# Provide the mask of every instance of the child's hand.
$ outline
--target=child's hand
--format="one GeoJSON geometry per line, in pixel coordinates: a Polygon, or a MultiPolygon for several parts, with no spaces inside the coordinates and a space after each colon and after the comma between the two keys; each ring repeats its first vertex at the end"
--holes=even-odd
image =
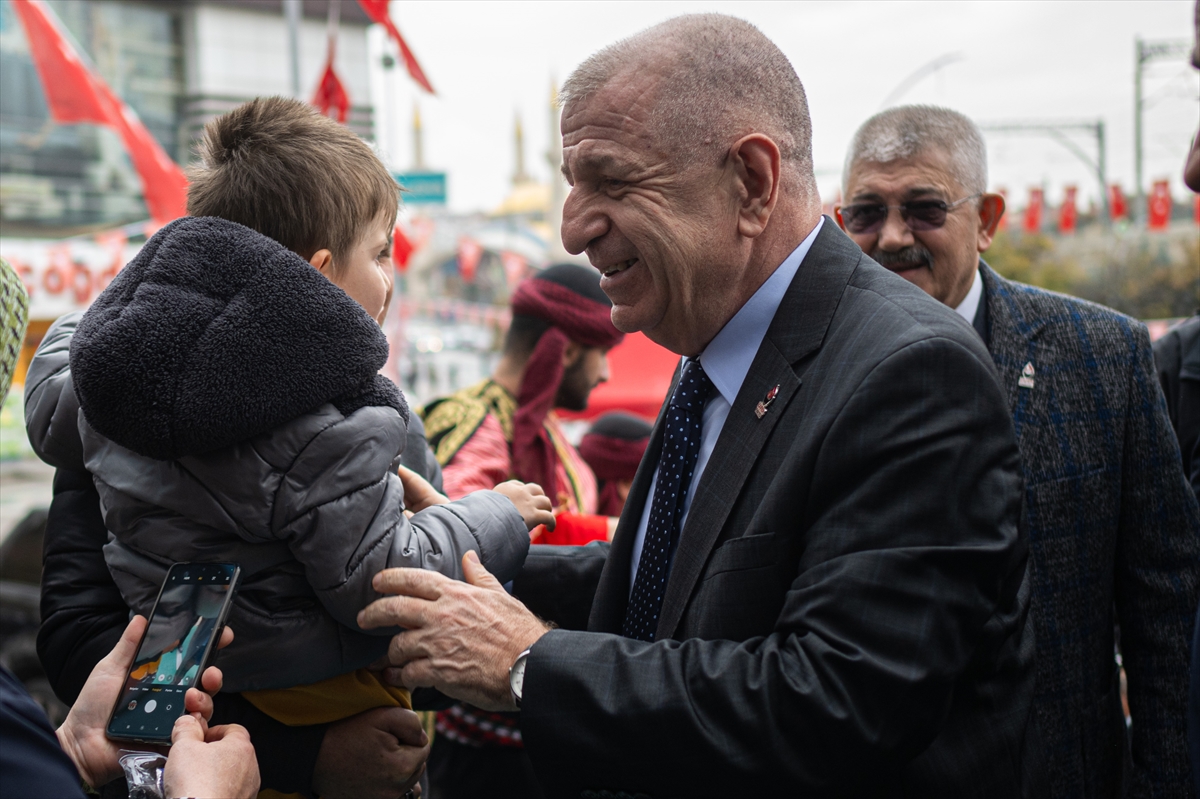
{"type": "Polygon", "coordinates": [[[539,525],[544,525],[553,531],[555,523],[551,502],[539,485],[532,483],[523,483],[513,479],[496,486],[493,490],[509,498],[521,514],[529,530],[532,530],[539,525]]]}
{"type": "Polygon", "coordinates": [[[445,504],[449,502],[447,497],[437,492],[431,484],[417,473],[401,465],[397,471],[404,487],[404,501],[406,510],[415,513],[434,505],[445,504]]]}

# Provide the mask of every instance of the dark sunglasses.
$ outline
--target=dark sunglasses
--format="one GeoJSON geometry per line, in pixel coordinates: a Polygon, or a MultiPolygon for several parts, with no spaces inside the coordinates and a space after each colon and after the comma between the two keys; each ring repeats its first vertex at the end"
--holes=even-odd
{"type": "Polygon", "coordinates": [[[948,204],[942,200],[915,200],[897,205],[885,205],[881,203],[857,203],[842,207],[840,211],[842,221],[848,231],[855,234],[862,234],[878,232],[886,222],[890,210],[899,209],[902,218],[911,231],[925,231],[937,229],[943,226],[950,211],[967,202],[982,196],[978,193],[948,204]]]}

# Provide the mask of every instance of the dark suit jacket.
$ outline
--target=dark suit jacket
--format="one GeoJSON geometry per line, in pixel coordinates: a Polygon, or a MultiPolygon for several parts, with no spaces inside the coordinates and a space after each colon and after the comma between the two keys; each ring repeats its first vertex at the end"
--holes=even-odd
{"type": "Polygon", "coordinates": [[[1155,371],[1146,326],[1108,308],[1006,280],[984,265],[982,271],[989,323],[988,344],[1012,410],[1024,471],[1033,582],[1033,615],[1037,636],[1037,692],[1035,708],[1055,797],[1121,797],[1123,773],[1130,796],[1192,797],[1185,725],[1190,638],[1200,582],[1200,512],[1180,466],[1180,456],[1155,371]],[[1132,771],[1128,773],[1129,745],[1114,659],[1114,622],[1119,622],[1119,648],[1126,671],[1132,726],[1132,771]],[[1018,386],[1021,371],[1033,363],[1033,387],[1018,386]]]}
{"type": "MultiPolygon", "coordinates": [[[[702,476],[672,566],[654,644],[619,636],[628,596],[631,546],[662,444],[662,424],[657,425],[603,570],[586,632],[552,630],[531,649],[524,685],[521,731],[536,771],[552,795],[755,796],[1022,796],[1035,778],[1028,773],[1034,637],[1026,622],[1029,597],[1017,451],[1007,407],[987,351],[962,319],[868,258],[827,219],[774,317],[702,476]],[[760,421],[753,407],[776,384],[779,397],[760,421]]],[[[541,570],[551,591],[568,584],[573,566],[602,562],[605,548],[591,546],[557,559],[542,549],[531,558],[515,590],[536,608],[541,570]]]]}

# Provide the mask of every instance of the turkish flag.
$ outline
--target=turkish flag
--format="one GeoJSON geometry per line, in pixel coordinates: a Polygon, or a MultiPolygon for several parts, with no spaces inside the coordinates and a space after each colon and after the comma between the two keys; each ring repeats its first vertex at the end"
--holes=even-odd
{"type": "Polygon", "coordinates": [[[1154,181],[1147,203],[1148,209],[1148,229],[1153,230],[1166,230],[1169,225],[1172,206],[1172,200],[1170,194],[1168,181],[1164,180],[1154,181]]]}
{"type": "Polygon", "coordinates": [[[31,56],[40,78],[51,117],[61,124],[90,123],[110,127],[119,134],[142,183],[144,198],[152,219],[160,225],[186,214],[187,180],[182,170],[166,153],[138,118],[135,112],[117,97],[103,80],[86,65],[60,29],[52,11],[40,0],[23,0],[10,4],[22,23],[28,42],[31,56]]]}
{"type": "Polygon", "coordinates": [[[1066,186],[1064,193],[1064,198],[1059,209],[1059,233],[1068,235],[1075,233],[1077,224],[1077,209],[1076,204],[1077,186],[1066,186]]]}
{"type": "Polygon", "coordinates": [[[333,66],[334,57],[331,46],[331,52],[321,79],[311,102],[323,115],[328,115],[331,107],[336,109],[338,123],[346,124],[350,103],[348,95],[333,66]]]}
{"type": "Polygon", "coordinates": [[[399,225],[394,227],[393,236],[393,247],[392,256],[394,268],[402,273],[406,271],[412,255],[416,248],[414,244],[407,236],[399,225]]]}
{"type": "Polygon", "coordinates": [[[391,38],[395,41],[399,48],[409,74],[421,87],[431,94],[436,94],[416,59],[390,17],[388,8],[390,0],[358,0],[359,4],[368,16],[375,22],[384,26],[391,38]]]}
{"type": "Polygon", "coordinates": [[[1040,231],[1044,204],[1044,194],[1042,188],[1034,187],[1030,189],[1029,200],[1024,212],[1023,225],[1024,232],[1029,233],[1035,233],[1040,231]]]}
{"type": "Polygon", "coordinates": [[[1128,214],[1128,205],[1122,190],[1118,184],[1113,184],[1109,186],[1109,203],[1110,219],[1114,221],[1120,219],[1126,218],[1128,214]]]}
{"type": "Polygon", "coordinates": [[[482,245],[464,236],[459,242],[457,253],[460,273],[464,282],[473,283],[483,251],[482,245]]]}
{"type": "Polygon", "coordinates": [[[515,287],[524,276],[527,270],[527,263],[524,257],[515,253],[505,251],[500,254],[501,263],[504,269],[507,283],[510,288],[515,287]]]}

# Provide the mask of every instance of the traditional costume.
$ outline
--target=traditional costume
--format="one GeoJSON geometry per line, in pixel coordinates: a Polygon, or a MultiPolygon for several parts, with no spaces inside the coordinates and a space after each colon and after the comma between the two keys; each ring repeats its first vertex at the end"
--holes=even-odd
{"type": "MultiPolygon", "coordinates": [[[[553,406],[563,377],[563,352],[571,341],[586,347],[612,348],[624,338],[611,322],[611,303],[599,288],[598,273],[576,265],[555,265],[518,285],[511,302],[514,317],[534,317],[550,324],[529,356],[517,396],[490,379],[430,403],[421,411],[430,445],[443,469],[444,493],[452,499],[514,479],[539,484],[555,505],[556,531],[535,531],[537,543],[555,544],[578,543],[607,538],[607,517],[598,515],[597,481],[590,467],[567,438],[553,406]]],[[[438,713],[434,749],[429,762],[431,781],[439,797],[489,795],[540,796],[540,790],[524,752],[517,714],[492,713],[461,704],[438,713]]]]}

